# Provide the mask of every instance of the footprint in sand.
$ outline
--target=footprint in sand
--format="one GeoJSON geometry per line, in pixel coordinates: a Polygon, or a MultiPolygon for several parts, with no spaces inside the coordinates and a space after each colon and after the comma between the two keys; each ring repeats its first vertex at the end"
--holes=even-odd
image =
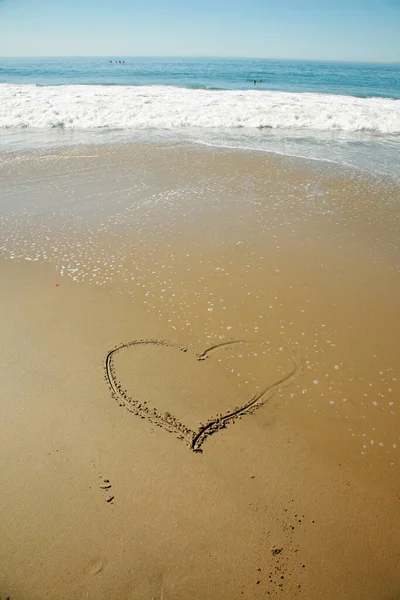
{"type": "Polygon", "coordinates": [[[112,487],[112,485],[109,479],[102,479],[102,481],[99,486],[99,487],[102,491],[106,493],[106,495],[105,499],[107,503],[112,503],[115,497],[116,496],[112,495],[110,491],[112,487]]]}
{"type": "Polygon", "coordinates": [[[85,568],[85,573],[92,576],[96,575],[103,571],[104,569],[107,565],[108,560],[102,557],[92,557],[94,558],[90,559],[85,568]]]}

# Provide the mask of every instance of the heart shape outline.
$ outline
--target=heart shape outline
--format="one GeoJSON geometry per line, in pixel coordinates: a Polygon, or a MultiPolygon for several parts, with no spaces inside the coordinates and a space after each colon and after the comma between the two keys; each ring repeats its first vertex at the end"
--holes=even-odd
{"type": "MultiPolygon", "coordinates": [[[[301,361],[293,350],[292,358],[293,368],[276,382],[264,388],[241,405],[229,410],[214,417],[209,418],[205,424],[201,423],[197,431],[188,428],[173,415],[167,412],[163,414],[159,413],[155,407],[151,408],[146,405],[146,401],[139,402],[128,395],[127,391],[123,389],[116,377],[113,362],[113,355],[127,348],[143,345],[154,345],[178,349],[184,352],[188,352],[187,348],[162,339],[140,339],[124,343],[115,347],[107,353],[105,361],[105,378],[108,384],[112,397],[128,410],[155,425],[163,428],[167,431],[177,434],[178,438],[186,442],[192,452],[202,452],[202,445],[209,436],[226,427],[227,424],[234,422],[236,418],[253,413],[275,395],[279,389],[285,388],[301,369],[301,361]]],[[[198,361],[202,361],[215,351],[225,347],[242,344],[251,345],[259,347],[264,345],[270,350],[273,346],[244,340],[234,340],[211,346],[200,354],[192,353],[196,356],[198,361]]]]}

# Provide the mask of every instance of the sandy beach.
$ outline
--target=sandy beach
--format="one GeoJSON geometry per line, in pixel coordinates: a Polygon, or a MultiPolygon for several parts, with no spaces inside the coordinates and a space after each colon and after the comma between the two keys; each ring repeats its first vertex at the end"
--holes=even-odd
{"type": "Polygon", "coordinates": [[[1,397],[0,464],[4,484],[0,498],[0,600],[108,600],[226,600],[267,598],[340,600],[393,600],[400,597],[400,479],[399,214],[400,186],[395,181],[326,163],[256,153],[186,145],[140,143],[73,147],[0,155],[0,327],[1,397]]]}

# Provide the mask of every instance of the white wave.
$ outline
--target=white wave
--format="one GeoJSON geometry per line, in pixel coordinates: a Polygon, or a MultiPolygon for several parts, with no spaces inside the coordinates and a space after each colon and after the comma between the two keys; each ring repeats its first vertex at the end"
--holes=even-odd
{"type": "Polygon", "coordinates": [[[288,93],[272,91],[227,91],[195,90],[164,86],[153,86],[149,87],[72,85],[41,87],[26,85],[0,84],[0,128],[48,128],[61,127],[79,129],[107,128],[114,129],[157,128],[260,128],[328,131],[373,132],[384,134],[400,134],[400,100],[381,98],[367,98],[307,93],[288,93]]]}

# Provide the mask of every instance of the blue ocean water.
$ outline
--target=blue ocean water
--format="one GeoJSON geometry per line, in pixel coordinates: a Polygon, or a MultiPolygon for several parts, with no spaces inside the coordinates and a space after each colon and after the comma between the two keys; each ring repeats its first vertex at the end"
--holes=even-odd
{"type": "Polygon", "coordinates": [[[195,89],[226,90],[240,90],[253,89],[256,79],[256,89],[290,92],[306,92],[347,95],[364,98],[371,97],[400,98],[400,64],[337,63],[333,62],[270,60],[258,59],[176,58],[90,57],[74,58],[0,58],[0,83],[11,83],[45,85],[80,84],[115,85],[170,85],[195,89]]]}
{"type": "Polygon", "coordinates": [[[0,151],[14,151],[69,144],[115,142],[147,139],[180,141],[222,147],[264,151],[335,163],[400,178],[400,64],[380,64],[242,59],[96,57],[70,58],[0,58],[0,151]]]}

